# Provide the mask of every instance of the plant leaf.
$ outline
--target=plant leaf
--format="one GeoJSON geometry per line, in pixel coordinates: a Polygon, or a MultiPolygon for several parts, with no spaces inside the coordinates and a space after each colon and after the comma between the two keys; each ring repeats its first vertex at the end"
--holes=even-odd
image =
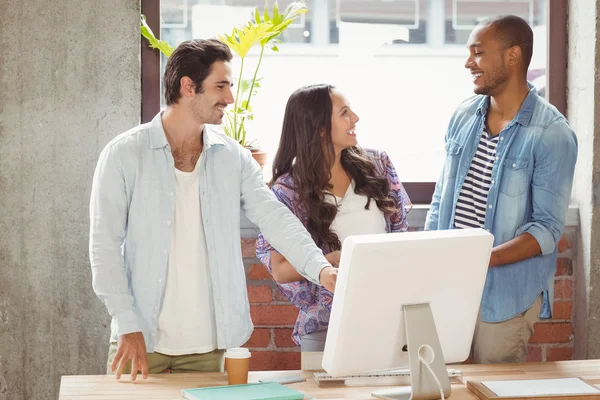
{"type": "Polygon", "coordinates": [[[231,35],[223,34],[225,35],[219,35],[219,39],[228,45],[232,51],[242,58],[246,56],[249,50],[255,45],[275,34],[274,32],[270,31],[272,24],[268,23],[252,24],[251,22],[247,25],[238,27],[234,27],[231,35]]]}
{"type": "Polygon", "coordinates": [[[248,104],[247,100],[244,100],[242,103],[242,109],[246,110],[247,112],[252,113],[252,109],[248,104]]]}
{"type": "Polygon", "coordinates": [[[174,49],[173,47],[169,45],[166,41],[157,39],[151,29],[148,25],[146,21],[146,17],[143,15],[141,15],[141,33],[143,37],[147,39],[149,43],[151,48],[157,49],[163,53],[168,58],[173,53],[174,49]]]}
{"type": "Polygon", "coordinates": [[[278,4],[277,0],[275,0],[273,7],[273,16],[272,20],[276,21],[279,20],[280,15],[279,13],[278,4]]]}
{"type": "MultiPolygon", "coordinates": [[[[272,26],[270,30],[274,35],[262,39],[260,43],[263,47],[272,40],[279,36],[294,20],[302,14],[306,13],[308,9],[304,0],[291,3],[287,6],[283,14],[279,13],[277,1],[274,2],[272,16],[270,19],[272,26]]],[[[266,5],[264,13],[265,19],[269,16],[268,5],[266,5]]]]}
{"type": "MultiPolygon", "coordinates": [[[[252,79],[243,79],[241,82],[241,88],[240,90],[242,94],[248,93],[249,92],[252,85],[252,79]]],[[[261,77],[256,79],[254,86],[253,95],[257,94],[257,90],[256,89],[261,87],[260,81],[264,78],[261,77]]]]}
{"type": "Polygon", "coordinates": [[[261,20],[259,10],[257,6],[254,11],[255,17],[255,23],[258,24],[262,22],[261,20]]]}

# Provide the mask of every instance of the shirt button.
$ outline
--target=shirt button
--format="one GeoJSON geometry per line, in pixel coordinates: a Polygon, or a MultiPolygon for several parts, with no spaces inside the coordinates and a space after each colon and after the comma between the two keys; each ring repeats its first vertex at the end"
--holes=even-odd
{"type": "Polygon", "coordinates": [[[163,250],[163,254],[167,254],[167,250],[163,250]]]}
{"type": "Polygon", "coordinates": [[[515,168],[516,168],[516,164],[513,164],[512,167],[515,168]]]}
{"type": "Polygon", "coordinates": [[[501,136],[500,139],[502,142],[504,139],[504,137],[501,136]]]}
{"type": "Polygon", "coordinates": [[[172,222],[169,220],[168,222],[167,220],[167,225],[171,225],[172,222]]]}
{"type": "Polygon", "coordinates": [[[496,161],[500,159],[499,158],[497,155],[495,158],[496,161]]]}
{"type": "Polygon", "coordinates": [[[170,192],[170,195],[173,196],[174,196],[174,192],[170,192]]]}
{"type": "Polygon", "coordinates": [[[489,210],[490,209],[494,208],[493,207],[492,204],[488,205],[489,210]]]}
{"type": "Polygon", "coordinates": [[[495,180],[493,180],[492,179],[491,184],[494,184],[495,182],[495,180]]]}
{"type": "Polygon", "coordinates": [[[162,280],[160,279],[158,279],[158,283],[161,284],[162,282],[162,280]]]}

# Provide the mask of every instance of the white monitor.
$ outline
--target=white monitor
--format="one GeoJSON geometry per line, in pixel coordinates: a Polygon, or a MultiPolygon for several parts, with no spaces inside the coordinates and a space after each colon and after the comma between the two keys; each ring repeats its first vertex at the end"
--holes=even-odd
{"type": "MultiPolygon", "coordinates": [[[[468,358],[470,350],[493,243],[493,235],[482,229],[458,229],[450,230],[350,236],[343,243],[339,271],[325,346],[322,366],[332,376],[352,375],[409,366],[409,356],[403,306],[422,303],[430,305],[445,363],[461,362],[468,358]]],[[[419,318],[413,325],[419,325],[419,318]]]]}

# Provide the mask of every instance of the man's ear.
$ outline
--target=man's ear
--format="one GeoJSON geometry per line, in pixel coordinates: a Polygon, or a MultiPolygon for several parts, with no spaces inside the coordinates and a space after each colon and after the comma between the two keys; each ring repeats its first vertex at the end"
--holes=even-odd
{"type": "Polygon", "coordinates": [[[191,78],[187,77],[188,76],[183,76],[180,80],[180,91],[181,97],[193,97],[196,93],[195,89],[195,85],[191,78]]]}
{"type": "Polygon", "coordinates": [[[520,47],[518,46],[512,46],[508,51],[508,63],[510,67],[512,67],[518,64],[522,59],[522,52],[520,47]]]}

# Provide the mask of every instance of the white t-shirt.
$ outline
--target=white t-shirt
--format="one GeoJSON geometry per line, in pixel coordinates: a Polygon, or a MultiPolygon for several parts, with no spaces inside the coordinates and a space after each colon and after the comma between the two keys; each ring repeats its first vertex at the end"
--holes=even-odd
{"type": "Polygon", "coordinates": [[[158,335],[154,351],[170,355],[177,355],[212,352],[217,346],[217,340],[211,280],[208,264],[208,254],[201,213],[199,191],[199,159],[193,172],[185,172],[175,169],[176,183],[175,210],[172,231],[165,292],[158,323],[158,335]]]}
{"type": "MultiPolygon", "coordinates": [[[[352,181],[344,197],[339,197],[335,196],[338,204],[338,211],[331,225],[330,229],[336,233],[342,244],[345,238],[351,235],[365,234],[386,233],[386,222],[384,214],[377,206],[374,199],[372,199],[368,210],[364,209],[367,202],[367,196],[354,193],[354,181],[352,181]]],[[[333,196],[325,196],[326,201],[334,204],[333,196]]]]}

